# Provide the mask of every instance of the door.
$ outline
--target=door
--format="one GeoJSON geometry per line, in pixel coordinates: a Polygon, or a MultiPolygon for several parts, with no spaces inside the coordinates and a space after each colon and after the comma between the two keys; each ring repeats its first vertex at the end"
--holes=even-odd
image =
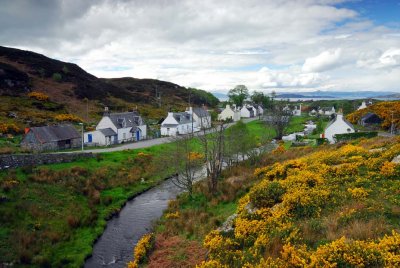
{"type": "Polygon", "coordinates": [[[136,140],[139,141],[140,139],[140,130],[137,130],[136,133],[136,140]]]}
{"type": "Polygon", "coordinates": [[[88,134],[88,142],[91,143],[92,143],[92,134],[88,134]]]}

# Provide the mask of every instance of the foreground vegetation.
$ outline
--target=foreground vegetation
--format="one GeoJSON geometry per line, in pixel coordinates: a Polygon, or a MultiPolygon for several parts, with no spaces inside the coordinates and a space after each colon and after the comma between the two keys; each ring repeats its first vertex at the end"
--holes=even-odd
{"type": "MultiPolygon", "coordinates": [[[[103,232],[107,219],[119,211],[122,206],[129,198],[142,192],[152,187],[176,171],[173,168],[164,164],[161,156],[175,147],[174,142],[138,150],[129,150],[117,152],[97,154],[95,158],[78,160],[74,162],[22,168],[0,171],[0,219],[2,223],[0,229],[0,264],[13,263],[22,266],[47,266],[58,267],[62,266],[77,267],[82,265],[86,256],[91,253],[93,241],[103,232]]],[[[262,123],[254,121],[246,125],[257,136],[269,131],[262,123]]],[[[192,139],[191,144],[194,151],[200,151],[202,147],[197,139],[192,139]]]]}
{"type": "Polygon", "coordinates": [[[400,225],[398,221],[400,214],[400,200],[399,187],[400,165],[390,161],[400,153],[399,138],[375,138],[370,140],[362,139],[349,144],[311,148],[297,148],[286,151],[280,146],[273,154],[265,155],[258,168],[244,165],[224,172],[219,192],[215,195],[209,195],[202,184],[198,185],[193,198],[183,195],[171,203],[169,208],[156,228],[154,252],[147,258],[149,267],[167,267],[172,264],[184,266],[193,266],[201,263],[201,267],[393,267],[398,267],[400,263],[400,225]]]}

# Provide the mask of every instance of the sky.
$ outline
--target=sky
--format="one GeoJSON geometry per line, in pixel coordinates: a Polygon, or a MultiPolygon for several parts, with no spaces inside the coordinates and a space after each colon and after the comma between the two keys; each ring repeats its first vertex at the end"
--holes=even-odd
{"type": "Polygon", "coordinates": [[[98,77],[122,77],[151,78],[169,81],[187,87],[193,87],[223,93],[239,84],[245,84],[250,90],[286,92],[313,91],[357,91],[364,90],[400,92],[400,0],[229,0],[30,0],[0,0],[0,45],[30,50],[61,60],[75,63],[98,77]]]}

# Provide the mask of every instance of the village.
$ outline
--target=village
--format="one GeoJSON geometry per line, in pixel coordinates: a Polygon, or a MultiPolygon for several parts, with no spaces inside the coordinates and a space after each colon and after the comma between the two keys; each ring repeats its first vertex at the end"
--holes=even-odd
{"type": "MultiPolygon", "coordinates": [[[[21,142],[21,148],[34,152],[55,151],[69,149],[80,149],[110,146],[148,140],[146,120],[136,111],[112,113],[106,106],[103,115],[93,131],[84,131],[83,122],[76,126],[69,124],[63,124],[26,128],[24,137],[21,142]]],[[[199,132],[203,129],[209,129],[212,124],[237,122],[242,119],[263,121],[267,124],[274,124],[266,108],[261,105],[248,103],[240,107],[227,103],[224,108],[217,108],[218,113],[216,121],[212,122],[211,113],[215,111],[203,107],[189,107],[183,112],[169,112],[159,126],[159,137],[171,137],[199,132]]],[[[283,141],[295,141],[299,138],[315,133],[316,125],[316,118],[322,118],[325,122],[323,131],[320,132],[317,138],[326,139],[330,143],[335,143],[335,135],[359,132],[360,128],[356,129],[345,117],[342,110],[333,106],[329,107],[320,107],[306,111],[301,103],[294,105],[289,103],[282,106],[282,116],[276,120],[284,120],[288,124],[291,117],[309,117],[307,121],[301,123],[305,127],[304,131],[297,131],[282,137],[283,141]]],[[[378,130],[382,120],[377,114],[368,112],[359,119],[357,123],[364,130],[378,130]]],[[[361,110],[372,104],[372,101],[362,101],[357,110],[361,110]]]]}

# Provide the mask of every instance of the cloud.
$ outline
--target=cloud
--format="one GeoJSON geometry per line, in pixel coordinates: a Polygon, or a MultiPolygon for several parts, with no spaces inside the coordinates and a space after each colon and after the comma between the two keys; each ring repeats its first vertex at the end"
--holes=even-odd
{"type": "Polygon", "coordinates": [[[356,81],[364,76],[377,77],[383,80],[375,81],[383,87],[394,88],[394,81],[379,74],[383,70],[393,69],[398,67],[398,47],[400,34],[398,29],[374,24],[356,11],[345,7],[346,0],[306,0],[302,1],[284,0],[269,1],[261,0],[242,1],[238,0],[222,1],[166,0],[105,0],[91,1],[69,0],[3,0],[0,12],[0,44],[37,51],[51,57],[76,63],[89,72],[99,77],[112,77],[127,76],[162,79],[186,86],[194,86],[209,90],[227,90],[238,84],[244,84],[253,89],[271,89],[296,90],[296,87],[315,89],[359,89],[362,85],[356,81]]]}
{"type": "Polygon", "coordinates": [[[343,64],[343,61],[341,60],[342,50],[339,48],[332,51],[325,51],[319,54],[318,56],[309,58],[306,59],[302,69],[305,72],[322,72],[336,68],[343,64]]]}

